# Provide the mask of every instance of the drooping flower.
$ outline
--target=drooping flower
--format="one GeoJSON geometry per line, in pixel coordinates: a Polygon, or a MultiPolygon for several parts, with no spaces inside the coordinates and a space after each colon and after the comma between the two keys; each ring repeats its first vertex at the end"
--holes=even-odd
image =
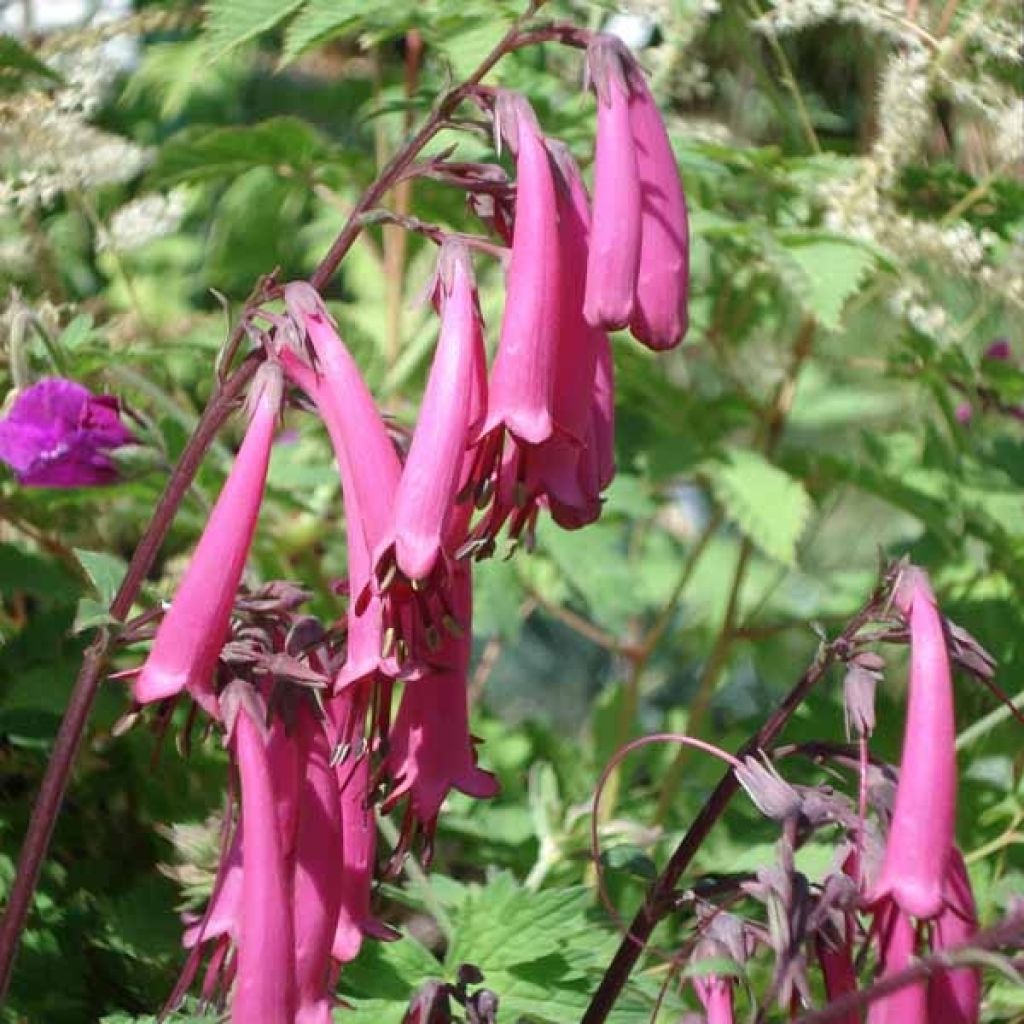
{"type": "MultiPolygon", "coordinates": [[[[964,859],[958,850],[954,849],[947,873],[945,891],[945,907],[932,924],[932,949],[938,951],[968,942],[978,930],[977,912],[964,859]]],[[[930,1024],[978,1024],[981,1005],[981,980],[978,968],[967,967],[949,971],[939,971],[930,978],[928,988],[928,1008],[930,1024]]]]}
{"type": "Polygon", "coordinates": [[[734,1024],[734,982],[732,978],[722,975],[709,974],[696,976],[692,979],[695,991],[705,1011],[707,1024],[734,1024]]]}
{"type": "Polygon", "coordinates": [[[587,265],[584,310],[587,321],[597,327],[618,330],[629,323],[633,313],[641,246],[641,195],[636,152],[630,121],[630,88],[622,55],[625,51],[619,40],[607,35],[597,35],[588,49],[589,74],[597,96],[597,129],[595,154],[594,211],[587,265]]]}
{"type": "Polygon", "coordinates": [[[549,438],[554,428],[552,405],[559,334],[561,266],[555,181],[544,139],[529,103],[520,95],[502,91],[497,99],[496,118],[516,154],[517,194],[513,240],[499,345],[490,377],[488,412],[481,437],[503,427],[517,440],[538,444],[549,438]]]}
{"type": "Polygon", "coordinates": [[[187,688],[198,703],[214,718],[220,717],[213,686],[214,669],[229,628],[231,612],[256,526],[268,469],[271,447],[283,396],[283,380],[280,367],[271,361],[259,369],[250,395],[251,419],[245,438],[174,598],[159,627],[149,655],[134,685],[134,697],[141,704],[172,696],[187,688]]]}
{"type": "Polygon", "coordinates": [[[388,811],[406,795],[409,799],[406,822],[406,840],[415,822],[421,828],[426,842],[425,857],[429,859],[431,842],[441,804],[452,788],[481,799],[493,797],[499,788],[495,777],[477,766],[474,744],[468,728],[467,681],[471,642],[470,633],[472,596],[470,567],[463,562],[456,567],[453,587],[454,614],[463,630],[462,635],[447,635],[435,660],[437,665],[420,678],[406,684],[400,707],[391,730],[384,770],[396,784],[382,806],[388,811]]]}
{"type": "MultiPolygon", "coordinates": [[[[464,243],[452,240],[444,243],[439,258],[435,298],[441,315],[441,332],[418,420],[399,483],[394,510],[395,558],[398,570],[411,580],[423,580],[433,571],[440,557],[449,561],[455,550],[444,550],[471,430],[478,429],[485,408],[486,368],[482,330],[470,257],[464,243]]],[[[456,547],[464,538],[456,538],[456,547]]]]}
{"type": "Polygon", "coordinates": [[[238,767],[241,787],[241,816],[244,838],[242,849],[242,884],[236,974],[231,1006],[232,1024],[294,1024],[296,1011],[295,958],[291,889],[282,847],[265,736],[253,698],[231,692],[233,687],[247,687],[243,682],[228,685],[225,717],[234,760],[238,767]]]}
{"type": "Polygon", "coordinates": [[[0,423],[0,458],[13,469],[19,483],[26,486],[64,488],[108,485],[118,481],[118,470],[109,452],[137,440],[120,419],[120,402],[113,396],[95,395],[77,382],[61,378],[44,378],[18,394],[8,414],[0,423]]]}
{"type": "MultiPolygon", "coordinates": [[[[900,972],[909,966],[914,955],[917,943],[916,930],[913,920],[896,905],[887,901],[879,915],[879,954],[880,978],[884,979],[900,972]]],[[[927,990],[924,980],[897,988],[894,992],[871,1002],[868,1014],[868,1024],[928,1024],[927,1005],[927,990]]]]}
{"type": "Polygon", "coordinates": [[[908,621],[910,634],[910,673],[908,705],[899,779],[891,824],[880,874],[871,897],[876,900],[890,896],[904,913],[922,919],[934,918],[944,907],[943,890],[954,845],[956,789],[955,728],[951,674],[944,625],[926,574],[913,566],[905,570],[895,596],[896,605],[908,621]]]}
{"type": "Polygon", "coordinates": [[[347,657],[338,678],[338,686],[347,686],[378,673],[393,674],[398,671],[384,651],[384,608],[372,584],[373,555],[383,548],[391,524],[401,470],[400,461],[372,397],[357,366],[337,332],[317,292],[309,285],[299,281],[285,287],[285,300],[300,340],[308,340],[315,365],[311,365],[289,348],[283,348],[279,357],[287,375],[312,398],[327,428],[341,475],[348,542],[349,595],[347,657]]]}
{"type": "Polygon", "coordinates": [[[305,756],[305,774],[300,786],[295,839],[292,903],[294,910],[295,970],[297,1003],[296,1024],[331,1024],[330,980],[332,969],[332,949],[342,901],[344,877],[340,867],[343,855],[342,810],[335,773],[330,764],[331,750],[323,725],[316,720],[308,704],[299,706],[294,741],[305,756]]]}
{"type": "Polygon", "coordinates": [[[688,326],[689,250],[688,214],[680,175],[662,118],[641,70],[626,52],[629,63],[630,104],[629,109],[630,125],[635,145],[641,197],[641,240],[635,299],[630,325],[631,333],[641,342],[655,350],[669,349],[682,341],[688,326]]]}
{"type": "Polygon", "coordinates": [[[335,770],[341,794],[341,809],[343,832],[343,859],[340,866],[342,899],[332,946],[332,957],[342,965],[356,958],[365,935],[387,941],[397,938],[399,934],[378,920],[370,910],[376,854],[377,827],[374,809],[369,802],[369,758],[364,753],[340,762],[335,770]]]}
{"type": "MultiPolygon", "coordinates": [[[[842,996],[857,990],[857,976],[855,971],[850,930],[850,920],[844,914],[841,929],[837,928],[832,934],[825,935],[819,934],[816,939],[816,950],[823,976],[825,991],[828,1001],[834,1001],[842,996]]],[[[836,1018],[837,1024],[859,1024],[861,1018],[855,1010],[836,1018]]]]}

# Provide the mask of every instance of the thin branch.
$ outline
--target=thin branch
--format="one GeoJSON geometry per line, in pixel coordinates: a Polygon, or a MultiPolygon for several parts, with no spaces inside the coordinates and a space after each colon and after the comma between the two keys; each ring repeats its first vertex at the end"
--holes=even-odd
{"type": "MultiPolygon", "coordinates": [[[[649,889],[605,973],[582,1019],[581,1024],[604,1024],[612,1010],[654,930],[672,906],[676,886],[714,826],[722,816],[739,787],[731,769],[721,779],[699,812],[659,876],[649,889]]],[[[888,594],[889,582],[884,580],[836,638],[820,648],[816,658],[765,723],[740,749],[736,756],[739,760],[759,750],[771,751],[788,721],[833,664],[848,653],[861,630],[877,614],[888,594]]]]}
{"type": "Polygon", "coordinates": [[[1020,905],[993,927],[978,932],[967,942],[950,947],[917,960],[909,967],[885,978],[869,987],[845,994],[821,1008],[804,1014],[796,1019],[795,1024],[824,1024],[829,1021],[847,1018],[862,1008],[895,991],[926,979],[940,971],[969,967],[973,965],[972,953],[987,953],[1003,947],[1018,945],[1024,938],[1024,905],[1020,905]]]}

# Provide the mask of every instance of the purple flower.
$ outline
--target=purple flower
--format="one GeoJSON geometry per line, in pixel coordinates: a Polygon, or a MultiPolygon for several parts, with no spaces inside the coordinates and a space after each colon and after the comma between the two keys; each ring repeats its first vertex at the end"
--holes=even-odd
{"type": "Polygon", "coordinates": [[[135,437],[120,420],[118,399],[112,396],[95,396],[77,382],[60,378],[46,378],[19,393],[7,417],[0,422],[0,458],[14,470],[19,483],[28,486],[68,488],[112,484],[118,480],[118,471],[108,452],[136,441],[135,437]]]}

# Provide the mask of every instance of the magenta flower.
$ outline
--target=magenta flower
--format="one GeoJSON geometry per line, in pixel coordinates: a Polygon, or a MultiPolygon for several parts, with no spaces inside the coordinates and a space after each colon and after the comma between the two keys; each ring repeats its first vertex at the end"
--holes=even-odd
{"type": "Polygon", "coordinates": [[[391,730],[384,770],[396,783],[381,808],[386,812],[408,794],[409,800],[406,822],[406,840],[414,822],[422,829],[426,842],[425,858],[429,859],[431,842],[441,804],[453,788],[476,798],[490,798],[498,792],[495,776],[477,767],[474,743],[468,728],[467,677],[470,653],[471,575],[469,567],[463,563],[457,566],[453,586],[454,615],[465,631],[461,636],[447,636],[436,659],[441,666],[406,684],[397,716],[391,730]]]}
{"type": "Polygon", "coordinates": [[[329,432],[341,476],[348,534],[349,594],[347,657],[337,681],[341,687],[379,673],[394,674],[395,666],[384,654],[384,605],[372,586],[372,560],[386,548],[402,466],[373,399],[353,359],[337,333],[321,299],[310,285],[298,281],[285,287],[285,300],[301,343],[308,339],[315,369],[286,347],[280,354],[286,373],[312,398],[329,432]]]}
{"type": "Polygon", "coordinates": [[[715,975],[693,977],[693,985],[707,1016],[707,1024],[734,1024],[733,983],[731,978],[715,975]]]}
{"type": "Polygon", "coordinates": [[[172,602],[159,627],[149,655],[134,685],[134,697],[141,704],[176,695],[185,687],[213,718],[220,717],[213,687],[214,669],[229,628],[232,608],[254,534],[265,485],[272,442],[283,397],[283,380],[279,365],[268,362],[257,373],[250,396],[251,418],[246,436],[172,602]]]}
{"type": "Polygon", "coordinates": [[[305,774],[300,787],[295,839],[292,903],[294,915],[295,965],[297,1001],[296,1024],[331,1024],[330,982],[332,970],[332,948],[342,901],[344,878],[339,866],[343,855],[342,812],[335,773],[330,764],[331,750],[324,727],[316,720],[308,704],[299,708],[294,743],[302,747],[305,754],[305,774]]]}
{"type": "Polygon", "coordinates": [[[903,912],[921,919],[934,918],[944,907],[943,889],[954,845],[956,786],[955,729],[951,673],[942,616],[939,612],[925,572],[910,566],[904,573],[894,601],[909,623],[911,655],[908,707],[899,779],[893,815],[880,876],[871,898],[877,900],[890,895],[903,912]]]}
{"type": "Polygon", "coordinates": [[[665,127],[642,72],[627,54],[630,64],[630,124],[635,145],[641,196],[641,242],[635,301],[629,329],[638,340],[656,351],[671,348],[681,341],[688,327],[689,237],[687,208],[677,165],[665,127]]]}
{"type": "MultiPolygon", "coordinates": [[[[241,786],[241,818],[244,831],[242,854],[242,886],[236,976],[231,1008],[232,1024],[294,1024],[296,1018],[295,959],[290,883],[283,854],[266,741],[258,706],[254,713],[255,700],[243,696],[236,701],[228,699],[225,715],[233,756],[238,768],[241,786]]],[[[238,682],[231,686],[246,687],[238,682]]]]}
{"type": "Polygon", "coordinates": [[[627,68],[634,68],[632,61],[624,65],[624,48],[613,36],[597,35],[588,50],[589,73],[598,99],[594,189],[594,213],[587,267],[584,309],[587,321],[598,328],[615,329],[626,327],[633,313],[641,246],[641,195],[636,152],[630,120],[630,89],[627,78],[627,68]]]}
{"type": "Polygon", "coordinates": [[[552,402],[560,326],[559,291],[562,282],[555,181],[544,139],[530,105],[521,95],[501,91],[497,100],[496,117],[516,153],[517,197],[514,230],[500,340],[490,379],[489,409],[481,436],[503,427],[516,439],[538,445],[553,433],[552,402]]]}
{"type": "MultiPolygon", "coordinates": [[[[442,320],[439,340],[418,420],[399,483],[395,506],[395,557],[398,569],[409,579],[422,580],[430,574],[443,551],[449,561],[455,550],[444,550],[470,432],[479,428],[485,406],[486,368],[482,330],[470,257],[463,243],[448,240],[439,255],[436,294],[442,320]]],[[[456,547],[464,538],[456,538],[456,547]]]]}
{"type": "MultiPolygon", "coordinates": [[[[819,935],[816,941],[816,950],[822,973],[827,1000],[833,1002],[842,996],[857,990],[857,977],[854,965],[850,932],[851,922],[848,915],[844,915],[842,934],[826,938],[819,935]]],[[[836,1018],[837,1024],[860,1024],[860,1016],[855,1010],[836,1018]]]]}
{"type": "MultiPolygon", "coordinates": [[[[880,977],[884,979],[909,967],[916,948],[916,931],[914,921],[893,903],[887,902],[880,914],[879,951],[880,977]]],[[[868,1010],[867,1024],[928,1024],[926,984],[923,981],[903,986],[892,993],[872,1002],[868,1010]]]]}
{"type": "Polygon", "coordinates": [[[109,453],[122,446],[135,443],[135,436],[121,423],[119,400],[112,396],[95,396],[77,382],[60,378],[45,378],[18,394],[8,414],[0,423],[0,459],[12,468],[19,483],[26,486],[65,488],[108,485],[118,481],[118,470],[109,453]]]}
{"type": "Polygon", "coordinates": [[[341,795],[341,809],[343,832],[343,857],[339,872],[342,897],[332,942],[332,957],[342,965],[356,958],[365,935],[387,941],[398,939],[398,933],[375,918],[370,909],[376,852],[377,830],[375,814],[369,803],[369,758],[362,754],[337,765],[335,772],[341,795]]]}
{"type": "MultiPolygon", "coordinates": [[[[978,930],[977,914],[965,863],[959,851],[954,849],[947,874],[945,892],[945,907],[932,924],[932,948],[937,951],[968,942],[978,930]]],[[[975,968],[961,968],[956,970],[939,972],[930,979],[928,987],[929,1024],[978,1024],[981,1004],[981,985],[980,972],[975,968]]]]}

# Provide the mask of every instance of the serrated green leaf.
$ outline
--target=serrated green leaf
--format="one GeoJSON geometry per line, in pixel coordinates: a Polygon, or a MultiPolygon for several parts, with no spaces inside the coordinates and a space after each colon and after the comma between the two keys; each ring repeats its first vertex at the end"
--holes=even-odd
{"type": "Polygon", "coordinates": [[[215,58],[236,47],[274,28],[302,6],[303,0],[209,0],[206,9],[205,36],[215,58]]]}
{"type": "Polygon", "coordinates": [[[122,559],[105,552],[99,552],[82,549],[74,549],[74,553],[93,586],[100,601],[104,606],[109,606],[120,584],[126,570],[126,565],[122,559]]]}
{"type": "Polygon", "coordinates": [[[732,449],[721,463],[714,464],[709,468],[713,490],[727,515],[751,541],[767,555],[787,565],[795,565],[797,545],[814,506],[802,483],[768,461],[758,453],[744,449],[732,449]]]}
{"type": "Polygon", "coordinates": [[[796,264],[800,271],[802,297],[808,311],[827,329],[836,330],[840,327],[843,311],[847,301],[859,290],[869,272],[877,263],[878,255],[873,251],[855,242],[840,238],[791,236],[780,239],[788,255],[796,264]]]}
{"type": "Polygon", "coordinates": [[[340,34],[357,31],[368,14],[367,5],[363,0],[311,0],[289,25],[286,34],[282,62],[292,61],[306,51],[340,34]]]}
{"type": "Polygon", "coordinates": [[[186,181],[196,181],[237,176],[258,167],[287,168],[293,173],[306,173],[329,156],[329,147],[313,127],[298,118],[282,115],[252,126],[238,127],[197,127],[175,135],[161,148],[149,179],[152,186],[159,187],[186,181]]]}

